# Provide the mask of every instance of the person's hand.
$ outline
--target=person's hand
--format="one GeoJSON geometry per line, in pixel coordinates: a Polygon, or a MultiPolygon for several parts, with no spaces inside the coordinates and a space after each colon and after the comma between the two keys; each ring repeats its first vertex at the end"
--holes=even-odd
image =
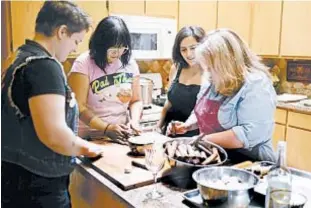
{"type": "Polygon", "coordinates": [[[202,134],[196,135],[191,137],[191,141],[187,144],[191,145],[195,145],[194,146],[201,142],[205,135],[206,134],[200,133],[202,134]]]}
{"type": "Polygon", "coordinates": [[[140,127],[139,123],[131,121],[129,123],[130,130],[131,128],[134,132],[134,135],[140,135],[142,133],[141,126],[140,127]]]}
{"type": "Polygon", "coordinates": [[[172,121],[174,122],[170,122],[167,128],[166,135],[169,136],[171,135],[174,136],[177,134],[185,134],[188,130],[188,128],[184,122],[176,121],[172,121]]]}
{"type": "Polygon", "coordinates": [[[129,135],[129,127],[127,125],[121,124],[110,124],[107,129],[105,135],[111,139],[117,142],[122,144],[126,144],[128,135],[129,135]]]}
{"type": "Polygon", "coordinates": [[[85,156],[90,157],[95,157],[100,155],[103,156],[103,150],[102,146],[94,143],[88,142],[86,148],[85,156]]]}
{"type": "Polygon", "coordinates": [[[164,126],[160,124],[162,123],[158,122],[156,126],[155,131],[161,134],[166,134],[166,132],[164,132],[164,126]]]}

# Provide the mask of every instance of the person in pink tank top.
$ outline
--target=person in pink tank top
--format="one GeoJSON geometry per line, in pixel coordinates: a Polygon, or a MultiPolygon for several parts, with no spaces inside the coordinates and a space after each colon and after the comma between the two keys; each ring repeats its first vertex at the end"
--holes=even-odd
{"type": "Polygon", "coordinates": [[[131,128],[139,131],[139,122],[142,110],[139,79],[139,69],[137,63],[131,57],[132,51],[130,33],[125,23],[120,17],[110,16],[105,18],[99,23],[91,37],[89,43],[89,51],[82,54],[76,59],[73,65],[68,79],[72,90],[76,93],[76,97],[79,105],[80,118],[79,135],[85,138],[101,138],[106,136],[120,142],[124,141],[131,128]]]}

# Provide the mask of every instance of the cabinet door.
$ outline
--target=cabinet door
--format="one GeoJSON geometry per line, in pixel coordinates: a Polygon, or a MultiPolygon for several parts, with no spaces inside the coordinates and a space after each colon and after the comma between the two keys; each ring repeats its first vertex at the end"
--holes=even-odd
{"type": "Polygon", "coordinates": [[[14,51],[21,45],[25,43],[25,39],[31,39],[34,37],[35,31],[35,23],[37,15],[43,4],[43,1],[11,1],[11,22],[13,47],[13,51],[14,51]]]}
{"type": "Polygon", "coordinates": [[[228,28],[234,31],[248,44],[249,44],[250,36],[251,14],[251,2],[249,1],[219,1],[218,4],[218,19],[217,28],[228,28]]]}
{"type": "Polygon", "coordinates": [[[91,17],[92,21],[92,26],[89,30],[87,34],[85,36],[83,40],[79,45],[78,48],[75,53],[71,54],[71,56],[75,57],[80,54],[88,50],[88,46],[90,37],[92,33],[95,29],[97,25],[104,17],[108,16],[108,12],[106,6],[106,2],[104,1],[76,1],[77,5],[79,6],[91,17]]]}
{"type": "Polygon", "coordinates": [[[275,125],[273,135],[272,142],[274,150],[278,149],[277,148],[277,145],[278,141],[285,141],[285,127],[284,125],[276,124],[275,125]]]}
{"type": "Polygon", "coordinates": [[[12,52],[11,49],[12,36],[11,31],[11,23],[10,25],[11,19],[10,2],[8,1],[1,1],[1,16],[2,20],[1,29],[1,73],[5,70],[6,70],[9,64],[9,56],[10,58],[12,52]]]}
{"type": "Polygon", "coordinates": [[[305,114],[294,112],[289,112],[288,117],[288,124],[289,126],[296,127],[304,129],[311,131],[311,115],[305,114]]]}
{"type": "Polygon", "coordinates": [[[305,1],[284,1],[283,10],[282,28],[281,39],[281,55],[286,56],[311,56],[311,2],[305,1]]]}
{"type": "Polygon", "coordinates": [[[287,157],[288,165],[292,167],[304,170],[311,172],[311,161],[310,163],[311,153],[310,149],[311,145],[311,131],[307,131],[289,127],[287,129],[287,134],[286,138],[287,144],[287,157]]]}
{"type": "Polygon", "coordinates": [[[285,125],[287,121],[287,110],[277,108],[275,112],[275,122],[280,124],[284,124],[285,125]]]}
{"type": "Polygon", "coordinates": [[[250,44],[252,49],[259,55],[278,55],[279,53],[280,32],[282,1],[254,1],[252,7],[252,23],[251,42],[250,44]]]}
{"type": "Polygon", "coordinates": [[[207,31],[211,30],[216,28],[217,8],[217,2],[215,1],[184,1],[180,0],[179,5],[179,29],[180,29],[185,26],[193,25],[200,26],[207,31]]]}
{"type": "Polygon", "coordinates": [[[160,1],[156,0],[146,0],[146,15],[150,16],[165,17],[178,19],[178,0],[164,0],[160,1]]]}
{"type": "Polygon", "coordinates": [[[144,15],[145,6],[145,2],[141,0],[135,0],[137,1],[130,0],[122,1],[110,0],[109,3],[109,15],[114,14],[133,15],[144,15]]]}

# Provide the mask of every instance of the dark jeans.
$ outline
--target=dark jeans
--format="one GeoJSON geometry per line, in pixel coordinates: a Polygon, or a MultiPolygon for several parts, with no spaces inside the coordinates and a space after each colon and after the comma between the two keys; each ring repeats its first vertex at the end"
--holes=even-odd
{"type": "Polygon", "coordinates": [[[1,203],[3,208],[18,208],[22,207],[41,208],[70,208],[71,206],[70,197],[68,189],[69,183],[69,176],[67,176],[52,178],[43,177],[30,172],[22,167],[14,164],[2,161],[1,173],[2,196],[1,203]]]}

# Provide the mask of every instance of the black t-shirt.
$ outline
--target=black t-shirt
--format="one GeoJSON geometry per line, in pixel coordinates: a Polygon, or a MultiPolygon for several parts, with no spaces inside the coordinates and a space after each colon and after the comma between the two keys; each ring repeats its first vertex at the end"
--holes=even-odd
{"type": "MultiPolygon", "coordinates": [[[[65,88],[64,77],[62,72],[62,68],[54,60],[46,59],[42,59],[40,60],[36,60],[32,62],[23,69],[18,71],[15,76],[15,79],[12,86],[12,98],[15,103],[25,115],[30,115],[29,105],[28,101],[30,97],[46,94],[57,94],[65,96],[66,91],[65,88]]],[[[31,47],[35,47],[38,49],[43,51],[48,54],[48,53],[42,46],[35,42],[27,40],[25,44],[29,44],[31,47]]]]}

